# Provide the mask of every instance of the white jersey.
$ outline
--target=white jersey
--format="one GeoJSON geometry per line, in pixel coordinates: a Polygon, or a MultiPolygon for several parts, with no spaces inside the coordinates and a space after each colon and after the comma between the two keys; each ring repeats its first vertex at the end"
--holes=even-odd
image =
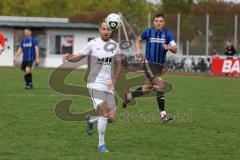
{"type": "Polygon", "coordinates": [[[108,91],[107,83],[111,80],[114,73],[114,60],[116,56],[116,55],[120,54],[119,47],[117,43],[113,40],[111,39],[107,41],[103,41],[100,37],[98,38],[92,39],[92,40],[88,42],[85,48],[80,52],[84,54],[84,55],[88,55],[89,60],[90,74],[89,72],[87,87],[93,89],[108,91]]]}

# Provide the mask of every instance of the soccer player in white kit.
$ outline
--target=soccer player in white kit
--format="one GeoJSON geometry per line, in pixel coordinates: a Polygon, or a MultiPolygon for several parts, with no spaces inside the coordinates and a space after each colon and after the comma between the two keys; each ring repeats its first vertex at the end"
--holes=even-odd
{"type": "Polygon", "coordinates": [[[93,123],[98,122],[97,127],[98,127],[99,143],[98,148],[100,152],[108,152],[108,149],[106,147],[104,138],[107,122],[111,123],[115,121],[116,107],[114,93],[113,91],[116,81],[121,69],[121,59],[120,50],[118,45],[115,41],[111,39],[112,31],[105,22],[101,20],[99,28],[100,36],[101,37],[95,38],[88,42],[86,46],[80,53],[74,54],[65,54],[63,58],[65,63],[68,61],[73,62],[77,62],[86,57],[90,58],[89,61],[90,72],[88,78],[87,87],[89,91],[94,107],[98,112],[99,116],[87,116],[87,131],[89,135],[92,135],[93,129],[93,123]]]}

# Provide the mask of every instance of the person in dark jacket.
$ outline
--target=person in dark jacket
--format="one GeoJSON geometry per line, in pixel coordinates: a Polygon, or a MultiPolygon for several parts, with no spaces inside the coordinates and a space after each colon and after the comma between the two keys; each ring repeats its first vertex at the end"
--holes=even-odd
{"type": "Polygon", "coordinates": [[[233,46],[231,42],[229,41],[227,41],[226,45],[227,43],[227,45],[224,51],[224,54],[227,56],[233,56],[237,53],[235,48],[233,46]]]}

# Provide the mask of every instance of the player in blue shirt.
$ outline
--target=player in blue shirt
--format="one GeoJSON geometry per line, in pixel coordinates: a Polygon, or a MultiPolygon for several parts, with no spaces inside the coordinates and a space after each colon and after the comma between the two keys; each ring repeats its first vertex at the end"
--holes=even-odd
{"type": "Polygon", "coordinates": [[[164,83],[161,77],[161,75],[165,61],[167,51],[172,51],[170,52],[176,53],[177,49],[173,34],[170,30],[164,28],[165,24],[165,19],[164,14],[159,13],[154,16],[154,27],[145,29],[145,30],[136,40],[136,56],[141,58],[141,41],[145,40],[146,44],[146,51],[144,61],[144,66],[146,79],[143,86],[130,93],[125,94],[124,102],[123,103],[123,107],[125,108],[132,98],[143,96],[143,95],[149,93],[153,89],[154,85],[157,86],[157,91],[156,97],[158,104],[161,118],[163,122],[167,122],[172,119],[166,112],[164,106],[165,101],[164,100],[164,83]]]}
{"type": "Polygon", "coordinates": [[[14,58],[14,63],[15,65],[16,58],[23,53],[22,63],[21,68],[24,72],[24,77],[26,84],[26,89],[33,89],[32,78],[32,65],[35,60],[35,64],[39,64],[39,54],[38,41],[35,39],[30,36],[32,36],[32,32],[31,28],[25,28],[24,30],[24,34],[25,38],[21,40],[20,45],[20,46],[17,51],[14,58]]]}

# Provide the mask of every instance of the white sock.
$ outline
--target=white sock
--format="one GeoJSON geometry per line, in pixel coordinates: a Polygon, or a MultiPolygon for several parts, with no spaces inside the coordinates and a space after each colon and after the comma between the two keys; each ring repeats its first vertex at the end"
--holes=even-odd
{"type": "Polygon", "coordinates": [[[127,99],[130,100],[132,99],[132,93],[128,93],[127,95],[127,99]]]}
{"type": "Polygon", "coordinates": [[[90,123],[94,123],[98,121],[99,116],[91,116],[89,121],[90,123]]]}
{"type": "Polygon", "coordinates": [[[105,143],[105,139],[104,141],[105,132],[107,123],[107,119],[109,119],[104,117],[99,117],[98,120],[98,127],[99,141],[99,146],[106,144],[105,143]]]}
{"type": "Polygon", "coordinates": [[[160,113],[161,115],[161,119],[165,114],[166,116],[166,111],[161,111],[160,113]]]}

